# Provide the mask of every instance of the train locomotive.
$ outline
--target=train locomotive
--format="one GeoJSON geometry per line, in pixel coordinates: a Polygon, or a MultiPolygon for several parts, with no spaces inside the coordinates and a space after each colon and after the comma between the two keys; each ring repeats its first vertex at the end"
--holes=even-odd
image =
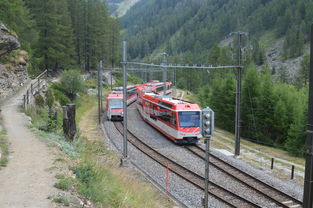
{"type": "Polygon", "coordinates": [[[161,96],[156,94],[148,87],[144,87],[139,89],[137,102],[137,108],[141,116],[144,120],[163,134],[171,140],[179,144],[190,144],[197,143],[202,137],[200,128],[201,110],[199,106],[195,104],[174,98],[170,97],[161,96]]]}
{"type": "MultiPolygon", "coordinates": [[[[108,120],[123,120],[123,88],[119,87],[117,88],[113,88],[112,90],[107,97],[106,109],[107,115],[108,120]]],[[[127,105],[129,105],[137,100],[137,90],[136,85],[132,85],[127,87],[127,105]]]]}
{"type": "MultiPolygon", "coordinates": [[[[166,87],[164,92],[164,82],[152,81],[148,83],[135,85],[127,87],[127,106],[135,101],[136,101],[137,108],[141,116],[144,120],[171,140],[178,144],[193,144],[198,142],[202,137],[200,128],[201,110],[197,104],[192,103],[168,96],[172,91],[171,87],[172,83],[168,82],[165,83],[166,87]]],[[[114,88],[108,96],[107,103],[107,115],[109,120],[123,120],[123,95],[122,88],[114,88]]]]}

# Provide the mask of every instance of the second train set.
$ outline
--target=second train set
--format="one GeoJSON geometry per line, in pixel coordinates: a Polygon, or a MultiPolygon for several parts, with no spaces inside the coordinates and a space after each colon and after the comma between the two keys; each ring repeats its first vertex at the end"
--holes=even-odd
{"type": "MultiPolygon", "coordinates": [[[[186,144],[197,143],[201,137],[200,120],[201,122],[201,110],[198,104],[187,102],[167,95],[172,92],[170,81],[166,83],[165,92],[164,89],[164,83],[157,81],[153,81],[148,83],[130,86],[127,89],[127,103],[128,105],[136,101],[137,108],[143,120],[148,123],[171,140],[179,144],[186,144]]],[[[119,88],[114,90],[108,95],[107,104],[107,116],[109,120],[123,120],[123,103],[122,105],[123,95],[121,89],[119,88]]]]}

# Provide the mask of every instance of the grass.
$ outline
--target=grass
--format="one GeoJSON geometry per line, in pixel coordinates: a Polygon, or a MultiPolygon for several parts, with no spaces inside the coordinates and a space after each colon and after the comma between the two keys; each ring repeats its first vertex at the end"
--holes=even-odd
{"type": "Polygon", "coordinates": [[[119,169],[118,165],[118,158],[114,157],[111,152],[107,151],[104,145],[99,142],[91,142],[85,139],[84,153],[81,153],[82,157],[82,162],[77,166],[71,169],[74,173],[79,181],[78,189],[85,197],[89,198],[100,207],[156,207],[173,207],[172,203],[158,193],[149,185],[139,181],[134,172],[119,169]],[[108,157],[113,158],[108,161],[108,157]]]}
{"type": "Polygon", "coordinates": [[[59,182],[55,183],[54,187],[60,189],[64,191],[68,191],[69,190],[73,187],[75,183],[75,179],[71,178],[72,177],[67,177],[60,175],[56,175],[56,178],[60,180],[59,182]]]}
{"type": "MultiPolygon", "coordinates": [[[[52,132],[48,132],[43,128],[39,129],[46,124],[48,118],[45,110],[28,110],[26,113],[33,118],[32,128],[38,136],[48,143],[53,145],[61,150],[70,156],[71,164],[70,170],[75,174],[75,178],[71,177],[72,174],[57,174],[55,177],[59,180],[54,186],[63,191],[79,193],[83,197],[93,202],[98,207],[152,207],[172,207],[175,205],[165,197],[159,194],[151,185],[141,181],[139,176],[136,172],[119,168],[119,157],[113,152],[108,150],[104,144],[101,131],[97,128],[97,100],[95,96],[87,95],[81,95],[76,102],[77,106],[76,113],[76,117],[77,125],[80,121],[84,123],[81,127],[79,135],[77,140],[72,142],[68,141],[63,137],[61,132],[56,129],[52,132]],[[83,133],[85,137],[79,136],[83,133]]],[[[68,200],[64,197],[50,197],[54,202],[69,206],[68,200]]],[[[63,161],[63,158],[58,158],[54,162],[63,161]]]]}
{"type": "Polygon", "coordinates": [[[9,153],[8,142],[6,136],[6,132],[3,130],[1,130],[0,133],[0,151],[1,155],[0,160],[0,167],[6,167],[6,166],[8,162],[8,157],[9,153]]]}
{"type": "Polygon", "coordinates": [[[50,197],[50,200],[52,198],[52,201],[56,203],[63,204],[65,206],[69,206],[70,204],[67,198],[62,196],[58,196],[58,197],[50,197]]]}
{"type": "MultiPolygon", "coordinates": [[[[244,139],[241,139],[241,159],[245,161],[256,168],[261,169],[267,173],[273,176],[282,180],[290,182],[295,183],[301,186],[303,185],[303,177],[299,175],[295,175],[295,179],[291,181],[290,178],[290,173],[291,165],[294,164],[296,165],[296,170],[299,174],[303,174],[304,170],[304,158],[294,157],[291,156],[285,151],[277,148],[260,145],[244,139]],[[275,158],[275,162],[274,169],[270,171],[271,158],[275,158]]],[[[234,135],[228,132],[224,131],[218,130],[212,138],[212,147],[219,149],[225,149],[233,154],[235,141],[234,135]]]]}
{"type": "Polygon", "coordinates": [[[81,133],[80,144],[81,142],[80,148],[81,162],[71,170],[75,173],[77,179],[79,180],[78,189],[85,197],[89,198],[100,207],[173,207],[173,203],[169,202],[167,198],[162,196],[149,184],[147,184],[139,180],[139,176],[135,172],[127,170],[121,170],[119,167],[119,158],[112,152],[108,150],[102,141],[103,139],[99,130],[94,127],[97,125],[97,106],[89,102],[88,106],[82,106],[84,113],[80,120],[81,133]]]}
{"type": "Polygon", "coordinates": [[[80,99],[75,102],[77,106],[76,113],[76,121],[78,122],[80,121],[83,114],[90,109],[91,106],[97,105],[97,98],[94,96],[85,94],[83,95],[82,95],[80,99]]]}
{"type": "MultiPolygon", "coordinates": [[[[8,144],[8,143],[6,135],[6,131],[2,129],[0,131],[0,151],[1,155],[0,160],[0,167],[6,167],[8,162],[9,149],[8,144]]],[[[0,123],[1,125],[2,118],[0,115],[0,123]]]]}

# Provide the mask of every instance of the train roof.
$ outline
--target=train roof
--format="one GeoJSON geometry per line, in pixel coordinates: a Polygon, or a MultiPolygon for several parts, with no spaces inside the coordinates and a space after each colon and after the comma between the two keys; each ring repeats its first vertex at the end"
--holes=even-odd
{"type": "Polygon", "coordinates": [[[122,99],[123,98],[123,94],[121,93],[116,93],[110,92],[112,93],[108,94],[107,98],[110,99],[117,98],[118,99],[122,99]]]}
{"type": "Polygon", "coordinates": [[[163,96],[160,96],[156,94],[152,93],[145,93],[145,95],[143,96],[145,99],[162,106],[163,107],[174,110],[179,111],[188,111],[192,110],[195,111],[199,111],[201,110],[198,104],[196,104],[181,100],[176,98],[163,96]]]}

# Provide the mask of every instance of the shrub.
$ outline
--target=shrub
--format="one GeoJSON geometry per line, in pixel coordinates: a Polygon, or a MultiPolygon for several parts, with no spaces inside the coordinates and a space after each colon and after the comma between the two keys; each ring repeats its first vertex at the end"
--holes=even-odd
{"type": "Polygon", "coordinates": [[[74,100],[76,96],[76,94],[83,91],[84,90],[84,86],[83,81],[79,73],[80,72],[78,72],[74,70],[68,70],[70,71],[65,71],[62,73],[60,82],[65,92],[71,100],[74,100]]]}
{"type": "Polygon", "coordinates": [[[69,178],[64,178],[59,181],[59,182],[54,184],[54,188],[55,187],[64,191],[66,191],[70,190],[70,188],[74,185],[75,181],[73,178],[71,178],[67,177],[69,178]]]}
{"type": "Polygon", "coordinates": [[[96,175],[96,173],[92,165],[91,164],[87,164],[85,165],[81,165],[83,166],[76,167],[72,169],[74,173],[77,177],[82,183],[86,183],[86,184],[90,182],[96,175]]]}
{"type": "Polygon", "coordinates": [[[46,94],[46,98],[47,104],[50,110],[52,108],[55,98],[53,92],[51,88],[49,88],[46,94]]]}
{"type": "Polygon", "coordinates": [[[43,96],[42,97],[39,93],[39,95],[36,95],[35,98],[35,104],[39,107],[44,107],[45,102],[43,96]]]}
{"type": "Polygon", "coordinates": [[[54,91],[54,95],[56,100],[59,101],[59,102],[62,106],[70,103],[71,101],[63,92],[55,89],[54,91]]]}
{"type": "Polygon", "coordinates": [[[69,206],[70,204],[70,203],[67,198],[60,196],[61,197],[57,197],[53,198],[53,202],[60,203],[58,204],[63,204],[65,206],[69,206]]]}

